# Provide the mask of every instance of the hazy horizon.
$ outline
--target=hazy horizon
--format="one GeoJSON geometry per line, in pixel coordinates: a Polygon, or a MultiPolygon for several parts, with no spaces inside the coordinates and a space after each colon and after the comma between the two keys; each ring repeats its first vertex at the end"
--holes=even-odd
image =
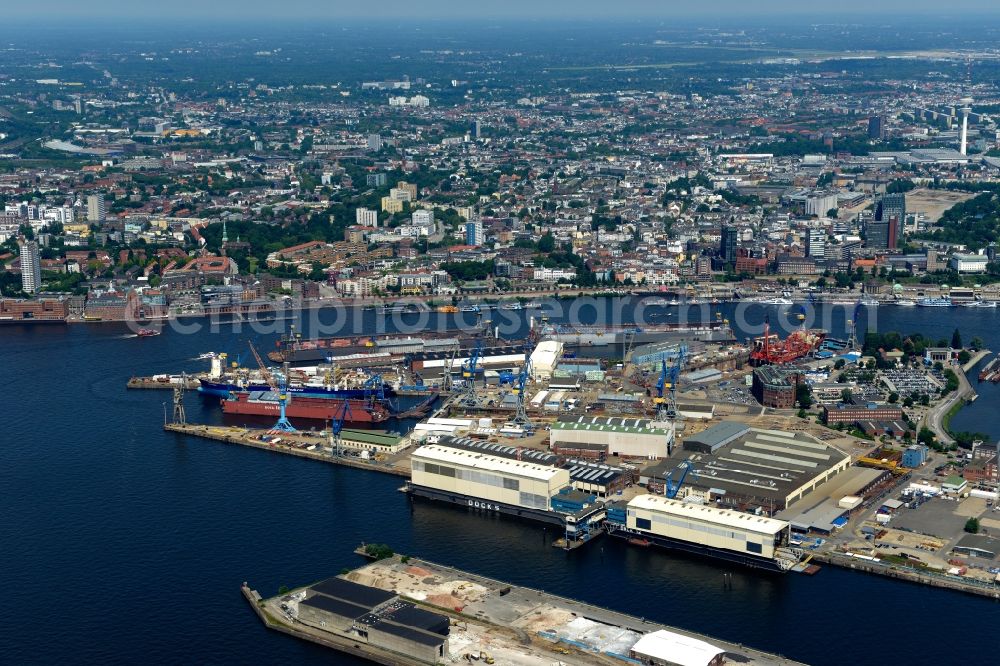
{"type": "Polygon", "coordinates": [[[166,20],[172,22],[212,19],[243,23],[258,20],[334,20],[339,19],[370,20],[415,19],[438,20],[484,18],[532,20],[539,19],[570,21],[613,18],[666,20],[672,18],[696,19],[821,17],[861,23],[873,17],[897,16],[901,19],[962,14],[1000,14],[1000,4],[983,0],[954,0],[946,5],[928,0],[881,0],[875,5],[869,0],[841,0],[836,7],[813,5],[790,0],[764,0],[749,6],[745,0],[711,0],[695,5],[664,0],[622,0],[612,3],[589,0],[549,0],[542,2],[523,0],[484,0],[475,4],[450,0],[381,0],[373,10],[370,5],[339,0],[286,0],[276,3],[260,0],[174,0],[167,2],[144,0],[92,0],[84,4],[76,0],[40,0],[5,9],[5,18],[60,23],[69,20],[166,20]]]}

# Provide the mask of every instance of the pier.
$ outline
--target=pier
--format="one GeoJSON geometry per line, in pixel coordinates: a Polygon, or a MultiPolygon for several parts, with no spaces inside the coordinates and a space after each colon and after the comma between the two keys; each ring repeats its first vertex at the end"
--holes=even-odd
{"type": "MultiPolygon", "coordinates": [[[[725,662],[756,666],[799,666],[799,662],[701,634],[672,627],[533,588],[527,588],[417,558],[396,555],[364,565],[339,577],[351,582],[383,590],[450,620],[447,653],[437,663],[465,663],[485,653],[493,663],[547,666],[559,664],[620,666],[640,639],[653,632],[666,631],[682,639],[701,640],[724,652],[725,662]]],[[[312,592],[308,586],[266,600],[244,582],[242,593],[266,627],[379,663],[408,664],[427,663],[373,646],[344,634],[306,624],[298,618],[297,600],[312,592]]]]}
{"type": "Polygon", "coordinates": [[[169,432],[236,445],[338,465],[409,478],[410,474],[409,454],[405,453],[388,456],[385,461],[367,460],[356,456],[342,455],[333,455],[326,438],[322,435],[314,433],[272,433],[267,431],[227,426],[213,426],[183,423],[166,423],[163,429],[169,432]]]}
{"type": "Polygon", "coordinates": [[[920,570],[888,563],[868,556],[859,556],[855,553],[850,554],[833,551],[817,551],[812,555],[815,561],[867,573],[923,585],[942,588],[1000,600],[1000,587],[946,574],[920,570]]]}

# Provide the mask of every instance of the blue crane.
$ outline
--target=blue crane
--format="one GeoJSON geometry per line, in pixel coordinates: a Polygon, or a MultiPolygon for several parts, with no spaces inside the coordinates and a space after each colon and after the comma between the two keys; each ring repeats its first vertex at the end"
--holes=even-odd
{"type": "Polygon", "coordinates": [[[671,365],[667,366],[666,359],[661,359],[661,372],[656,385],[657,395],[653,402],[657,405],[657,418],[660,420],[675,419],[677,415],[676,396],[676,390],[679,379],[679,375],[687,354],[687,345],[681,345],[671,365]]]}
{"type": "Polygon", "coordinates": [[[254,357],[260,368],[262,376],[269,387],[277,393],[279,405],[279,418],[277,422],[271,429],[272,431],[289,432],[295,432],[296,430],[287,418],[286,413],[286,407],[289,399],[287,388],[287,372],[278,373],[277,377],[267,368],[257,350],[251,342],[249,345],[254,357]]]}
{"type": "Polygon", "coordinates": [[[345,422],[351,415],[350,400],[346,399],[342,401],[342,405],[336,416],[331,421],[330,429],[331,435],[331,455],[338,456],[342,456],[341,437],[341,433],[345,422]]]}
{"type": "Polygon", "coordinates": [[[672,499],[676,497],[689,472],[693,478],[697,478],[697,472],[690,461],[685,460],[672,470],[669,474],[664,476],[664,494],[667,498],[672,499]],[[676,482],[672,479],[679,469],[681,472],[680,477],[676,482]]]}
{"type": "Polygon", "coordinates": [[[517,398],[516,412],[512,422],[523,427],[527,430],[533,429],[533,425],[527,415],[525,407],[525,387],[530,375],[531,368],[530,359],[530,346],[526,344],[525,351],[525,360],[522,368],[513,383],[513,390],[516,394],[517,398]]]}
{"type": "Polygon", "coordinates": [[[483,341],[481,337],[477,342],[476,346],[468,360],[462,363],[462,376],[463,382],[462,389],[464,394],[461,400],[461,404],[470,407],[478,407],[478,398],[475,380],[478,365],[482,357],[483,347],[483,341]]]}

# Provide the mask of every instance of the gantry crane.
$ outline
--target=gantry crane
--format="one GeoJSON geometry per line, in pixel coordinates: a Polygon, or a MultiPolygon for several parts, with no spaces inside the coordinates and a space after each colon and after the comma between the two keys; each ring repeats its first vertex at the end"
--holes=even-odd
{"type": "Polygon", "coordinates": [[[277,379],[266,366],[258,352],[252,343],[248,343],[255,359],[259,366],[263,378],[269,387],[277,393],[279,406],[279,418],[277,422],[271,429],[272,431],[289,432],[295,432],[296,430],[288,420],[286,414],[286,407],[288,399],[287,382],[287,372],[280,374],[277,379]]]}
{"type": "Polygon", "coordinates": [[[525,403],[526,396],[525,391],[526,384],[530,376],[531,363],[530,362],[530,353],[531,349],[530,345],[525,345],[525,360],[521,371],[514,380],[514,391],[517,397],[516,412],[512,422],[528,430],[533,430],[533,425],[526,412],[525,403]]]}
{"type": "Polygon", "coordinates": [[[480,338],[469,359],[462,364],[462,375],[463,381],[462,390],[463,394],[460,400],[460,404],[466,407],[478,407],[479,401],[475,380],[477,368],[482,356],[483,344],[482,339],[480,338]]]}
{"type": "Polygon", "coordinates": [[[657,419],[661,421],[676,419],[678,413],[676,399],[676,391],[680,373],[687,354],[687,345],[681,345],[671,365],[667,366],[666,359],[661,359],[661,373],[656,385],[657,395],[653,400],[657,407],[657,419]]]}
{"type": "Polygon", "coordinates": [[[350,399],[344,399],[341,407],[336,416],[331,420],[330,433],[331,455],[338,457],[342,456],[342,442],[341,435],[344,423],[351,415],[350,399]]]}

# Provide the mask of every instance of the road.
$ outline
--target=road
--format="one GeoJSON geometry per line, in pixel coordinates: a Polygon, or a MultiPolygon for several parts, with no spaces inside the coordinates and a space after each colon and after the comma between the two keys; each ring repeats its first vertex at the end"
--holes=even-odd
{"type": "MultiPolygon", "coordinates": [[[[924,423],[935,435],[938,441],[944,444],[954,444],[954,439],[949,435],[944,426],[944,417],[952,409],[956,403],[972,398],[976,394],[967,377],[965,368],[957,365],[951,366],[959,380],[959,388],[940,403],[929,410],[925,416],[924,423]]],[[[966,367],[973,367],[982,356],[978,355],[966,367]]]]}

